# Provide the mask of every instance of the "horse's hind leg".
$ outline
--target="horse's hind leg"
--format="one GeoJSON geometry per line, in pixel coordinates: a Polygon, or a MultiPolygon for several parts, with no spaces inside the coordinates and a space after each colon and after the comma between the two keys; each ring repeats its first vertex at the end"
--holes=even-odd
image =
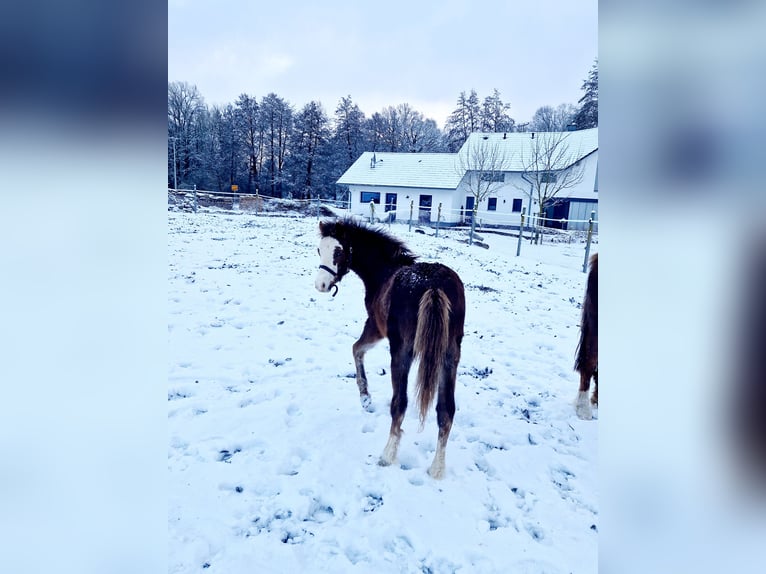
{"type": "Polygon", "coordinates": [[[445,458],[446,448],[456,408],[454,398],[457,369],[457,361],[448,358],[443,368],[439,388],[436,408],[439,431],[436,452],[428,472],[431,477],[438,480],[444,478],[445,468],[445,458]]]}
{"type": "Polygon", "coordinates": [[[395,462],[402,433],[401,426],[408,403],[407,389],[409,372],[413,359],[413,347],[405,347],[394,338],[390,339],[391,345],[391,371],[393,392],[390,410],[392,419],[388,441],[378,463],[382,466],[387,466],[395,462]]]}
{"type": "MultiPolygon", "coordinates": [[[[585,420],[592,420],[592,411],[588,395],[590,385],[590,381],[593,371],[588,364],[581,366],[580,375],[580,384],[576,402],[576,413],[579,418],[585,420]]],[[[594,396],[596,396],[594,390],[594,396]]]]}
{"type": "Polygon", "coordinates": [[[373,320],[368,317],[361,335],[359,339],[353,344],[352,349],[356,370],[356,380],[359,390],[361,403],[364,409],[370,412],[372,411],[372,405],[370,395],[368,389],[367,379],[363,361],[365,353],[382,338],[373,320]]]}
{"type": "Polygon", "coordinates": [[[598,406],[598,367],[596,367],[593,374],[594,384],[594,390],[593,394],[591,398],[591,403],[596,406],[598,406]]]}

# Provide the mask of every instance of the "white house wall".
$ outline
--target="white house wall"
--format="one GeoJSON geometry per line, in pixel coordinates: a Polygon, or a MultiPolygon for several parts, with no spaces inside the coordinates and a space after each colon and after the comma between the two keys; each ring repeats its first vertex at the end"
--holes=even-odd
{"type": "Polygon", "coordinates": [[[361,186],[351,184],[349,188],[350,198],[350,210],[352,214],[368,218],[372,215],[369,201],[362,203],[361,198],[363,192],[380,193],[380,203],[374,205],[374,215],[376,220],[385,221],[387,216],[385,208],[387,194],[396,194],[396,220],[401,221],[408,221],[410,217],[410,205],[413,201],[412,212],[413,222],[418,222],[420,213],[420,195],[432,195],[432,206],[429,221],[435,224],[437,217],[439,204],[442,203],[442,222],[455,223],[449,216],[453,209],[454,194],[453,190],[419,188],[372,186],[361,186]]]}
{"type": "MultiPolygon", "coordinates": [[[[375,205],[375,218],[382,221],[386,219],[385,205],[387,193],[397,194],[396,220],[401,221],[408,221],[410,217],[410,203],[414,201],[412,221],[419,221],[419,200],[421,195],[432,195],[431,223],[436,223],[438,204],[442,204],[442,223],[456,224],[466,222],[465,212],[466,197],[472,195],[464,179],[455,190],[390,186],[378,186],[349,184],[350,202],[351,213],[369,218],[371,214],[369,202],[361,202],[361,192],[380,193],[380,203],[375,205]]],[[[513,212],[513,201],[519,199],[528,216],[540,212],[533,193],[531,204],[529,193],[530,185],[521,176],[520,172],[505,172],[505,179],[490,196],[497,199],[495,211],[488,211],[488,199],[484,199],[478,206],[478,221],[484,225],[515,226],[520,225],[521,211],[513,212]]],[[[594,189],[596,185],[598,154],[597,150],[581,160],[585,164],[582,181],[578,185],[561,191],[556,197],[564,199],[585,199],[589,202],[572,201],[568,218],[572,220],[588,219],[591,210],[597,210],[598,193],[594,189]]],[[[571,224],[570,229],[581,228],[587,224],[579,225],[571,224]]]]}
{"type": "MultiPolygon", "coordinates": [[[[521,199],[522,209],[526,210],[527,215],[539,213],[539,207],[534,192],[530,204],[530,184],[524,180],[519,172],[505,172],[504,182],[498,185],[489,196],[497,199],[495,211],[488,211],[489,197],[479,203],[477,218],[484,225],[516,226],[520,224],[521,212],[513,212],[513,199],[521,199]]],[[[594,191],[598,157],[597,150],[582,160],[585,164],[582,181],[574,187],[562,190],[556,197],[561,198],[598,200],[598,193],[594,191]]],[[[465,179],[455,192],[455,202],[457,211],[465,205],[466,197],[472,195],[465,179]]],[[[572,208],[582,210],[586,208],[575,208],[575,205],[588,205],[587,211],[589,216],[591,209],[597,209],[597,204],[581,204],[573,201],[572,208]]],[[[582,218],[569,213],[569,219],[582,219],[582,218]]]]}

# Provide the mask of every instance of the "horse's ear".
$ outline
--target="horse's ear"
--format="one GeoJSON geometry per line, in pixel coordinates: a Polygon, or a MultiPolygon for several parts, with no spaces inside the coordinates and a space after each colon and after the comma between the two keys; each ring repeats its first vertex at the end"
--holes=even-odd
{"type": "Polygon", "coordinates": [[[319,223],[319,227],[320,233],[323,237],[327,236],[329,233],[331,222],[327,221],[320,221],[319,223]]]}

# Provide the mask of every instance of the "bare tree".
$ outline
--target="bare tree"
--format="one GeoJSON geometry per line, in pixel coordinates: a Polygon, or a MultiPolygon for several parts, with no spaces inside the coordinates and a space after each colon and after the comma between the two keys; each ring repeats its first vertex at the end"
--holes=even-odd
{"type": "Polygon", "coordinates": [[[504,179],[504,169],[509,159],[505,150],[498,140],[494,139],[489,136],[477,134],[473,139],[469,138],[457,155],[455,165],[458,174],[464,175],[464,187],[468,193],[474,197],[473,207],[471,217],[471,228],[469,241],[472,245],[479,203],[493,194],[502,186],[504,179]]]}
{"type": "MultiPolygon", "coordinates": [[[[571,149],[568,140],[570,134],[566,132],[531,132],[527,146],[522,146],[520,160],[522,167],[521,177],[530,185],[526,188],[521,184],[513,185],[537,201],[539,222],[543,220],[545,208],[556,204],[558,194],[564,190],[577,186],[583,181],[585,164],[581,161],[580,150],[571,149]]],[[[535,242],[539,242],[539,227],[535,237],[535,242]]]]}
{"type": "MultiPolygon", "coordinates": [[[[176,141],[175,167],[182,184],[188,184],[188,180],[193,177],[193,173],[198,166],[198,143],[195,139],[199,131],[199,125],[203,118],[206,108],[203,98],[195,85],[191,85],[186,82],[168,82],[168,125],[169,157],[173,152],[170,141],[176,141]]],[[[172,163],[168,175],[173,173],[172,163]]]]}
{"type": "Polygon", "coordinates": [[[537,109],[528,127],[528,131],[543,132],[566,131],[568,126],[573,123],[577,110],[572,104],[560,104],[556,109],[551,106],[543,106],[537,109]]]}
{"type": "Polygon", "coordinates": [[[265,157],[271,196],[282,197],[283,189],[284,162],[288,152],[288,139],[293,123],[293,109],[287,101],[273,93],[270,93],[262,99],[260,106],[260,120],[265,133],[265,157]]]}

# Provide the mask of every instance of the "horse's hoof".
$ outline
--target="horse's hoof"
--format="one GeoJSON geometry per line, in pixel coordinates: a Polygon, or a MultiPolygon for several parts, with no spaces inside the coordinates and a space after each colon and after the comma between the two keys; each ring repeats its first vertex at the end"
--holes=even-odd
{"type": "Polygon", "coordinates": [[[445,468],[435,469],[432,467],[430,468],[429,468],[427,472],[433,479],[437,480],[441,480],[444,478],[445,472],[445,468]]]}
{"type": "Polygon", "coordinates": [[[391,465],[393,463],[392,462],[387,460],[382,457],[378,460],[378,465],[382,467],[386,467],[391,465]]]}
{"type": "Polygon", "coordinates": [[[371,413],[374,412],[374,408],[372,404],[371,398],[369,395],[365,395],[360,397],[360,400],[362,408],[366,411],[371,413]]]}

